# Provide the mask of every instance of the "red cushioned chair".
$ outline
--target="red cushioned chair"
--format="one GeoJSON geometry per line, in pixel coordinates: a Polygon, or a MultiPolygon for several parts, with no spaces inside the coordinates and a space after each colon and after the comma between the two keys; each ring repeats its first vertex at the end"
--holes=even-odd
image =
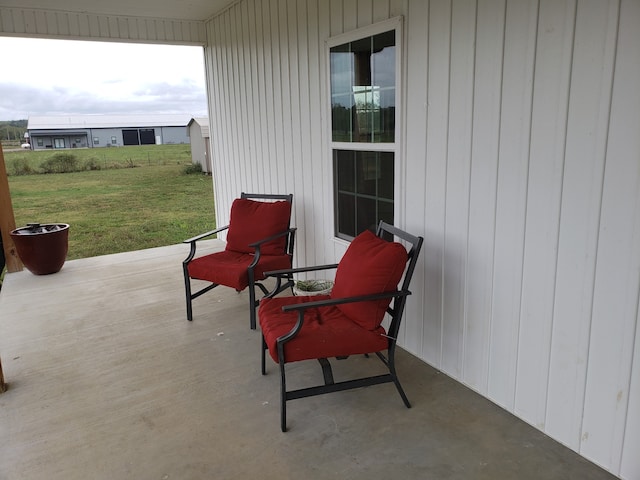
{"type": "MultiPolygon", "coordinates": [[[[256,329],[256,308],[259,302],[256,298],[256,286],[266,295],[270,292],[260,281],[265,278],[264,271],[279,269],[291,269],[295,235],[295,228],[290,228],[291,207],[293,195],[261,194],[252,194],[242,193],[240,199],[234,200],[231,208],[229,225],[202,234],[184,241],[190,245],[190,254],[183,262],[183,268],[188,320],[192,321],[192,300],[220,285],[233,288],[239,292],[249,287],[250,328],[256,329]],[[195,258],[197,242],[227,229],[227,245],[224,251],[195,258]],[[193,294],[191,287],[191,279],[203,280],[211,283],[193,294]]],[[[293,286],[292,276],[277,278],[273,295],[293,286]]]]}
{"type": "Polygon", "coordinates": [[[266,374],[265,354],[267,350],[274,361],[279,364],[281,376],[281,430],[286,432],[286,401],[311,396],[389,382],[393,382],[407,408],[411,406],[397,378],[394,360],[396,342],[411,279],[424,238],[411,235],[393,226],[380,222],[376,235],[367,230],[355,238],[338,264],[293,269],[266,274],[288,280],[292,274],[337,268],[334,287],[330,295],[307,297],[275,297],[271,294],[262,300],[258,310],[258,316],[262,331],[262,375],[266,374]],[[343,359],[351,355],[375,353],[388,368],[389,373],[335,383],[329,358],[343,359]],[[285,367],[287,363],[312,359],[318,360],[323,370],[324,384],[292,391],[286,391],[285,367]],[[409,251],[400,243],[384,240],[396,236],[410,246],[409,251]],[[386,312],[391,319],[388,331],[381,325],[386,312]],[[397,287],[403,276],[402,285],[397,287]]]}

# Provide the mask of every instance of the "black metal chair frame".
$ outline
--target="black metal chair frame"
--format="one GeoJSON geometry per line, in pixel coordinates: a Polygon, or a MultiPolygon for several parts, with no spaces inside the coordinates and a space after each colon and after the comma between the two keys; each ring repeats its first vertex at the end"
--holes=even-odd
{"type": "MultiPolygon", "coordinates": [[[[292,259],[293,255],[296,229],[291,227],[284,231],[249,245],[255,249],[254,259],[248,268],[250,307],[250,328],[256,330],[256,309],[260,301],[256,297],[256,286],[260,289],[264,296],[271,294],[275,295],[294,286],[293,275],[277,278],[275,287],[270,291],[262,282],[255,280],[255,268],[261,257],[261,245],[283,236],[286,238],[285,245],[285,251],[292,259]],[[285,283],[281,282],[286,279],[285,283]]],[[[196,254],[197,242],[217,234],[228,229],[228,225],[216,229],[182,241],[186,244],[190,244],[190,253],[183,262],[183,271],[185,288],[187,319],[191,322],[193,318],[192,300],[220,285],[216,283],[212,283],[193,293],[188,268],[189,263],[193,260],[196,254]]],[[[241,199],[270,200],[285,200],[292,204],[293,194],[258,194],[241,192],[241,199]]]]}
{"type": "MultiPolygon", "coordinates": [[[[378,294],[354,297],[330,299],[283,306],[283,311],[298,311],[298,320],[294,327],[286,334],[277,339],[277,348],[281,380],[281,430],[286,433],[286,402],[291,400],[385,383],[393,382],[407,409],[411,405],[398,379],[395,366],[395,352],[396,342],[405,306],[407,296],[411,294],[409,287],[423,241],[423,237],[412,235],[382,221],[381,220],[376,233],[378,237],[393,235],[410,244],[404,278],[400,290],[378,294]],[[387,310],[391,320],[387,333],[388,344],[387,356],[380,352],[375,352],[376,355],[388,369],[388,373],[380,375],[354,379],[335,383],[331,366],[327,358],[318,358],[324,376],[324,384],[302,389],[287,391],[286,385],[284,345],[296,337],[303,325],[305,311],[310,308],[356,302],[378,300],[392,297],[392,302],[387,310]]],[[[290,275],[305,272],[333,269],[337,268],[338,264],[325,265],[267,272],[266,275],[291,279],[290,275]]],[[[267,346],[262,334],[262,374],[266,375],[266,363],[265,359],[267,346]]],[[[342,360],[348,357],[338,357],[337,360],[342,360]]]]}

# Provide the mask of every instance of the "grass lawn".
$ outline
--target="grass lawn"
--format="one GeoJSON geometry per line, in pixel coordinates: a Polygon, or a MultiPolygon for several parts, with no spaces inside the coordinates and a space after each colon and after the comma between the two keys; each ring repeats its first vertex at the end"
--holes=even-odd
{"type": "Polygon", "coordinates": [[[18,175],[32,173],[42,173],[42,167],[50,158],[63,154],[70,154],[77,158],[79,169],[105,169],[164,165],[191,164],[191,152],[190,145],[182,144],[175,145],[157,145],[97,148],[50,150],[40,150],[36,151],[26,150],[4,152],[6,166],[8,175],[18,175]]]}
{"type": "MultiPolygon", "coordinates": [[[[136,168],[115,168],[59,174],[11,175],[11,154],[5,153],[16,226],[20,227],[32,222],[70,224],[68,260],[174,244],[215,227],[212,181],[211,176],[184,173],[185,166],[191,163],[189,145],[173,146],[132,147],[78,150],[100,156],[116,152],[120,158],[101,158],[106,163],[137,164],[136,168]],[[158,151],[166,147],[177,147],[188,152],[188,159],[174,157],[158,151]],[[128,149],[133,149],[140,160],[129,162],[128,149]]],[[[26,152],[27,155],[41,152],[26,152]]]]}

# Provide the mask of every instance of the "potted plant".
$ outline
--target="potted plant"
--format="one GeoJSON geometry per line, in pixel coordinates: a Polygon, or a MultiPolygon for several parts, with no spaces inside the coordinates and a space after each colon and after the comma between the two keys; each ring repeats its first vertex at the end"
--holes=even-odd
{"type": "Polygon", "coordinates": [[[15,245],[17,253],[25,267],[35,275],[44,275],[58,272],[62,267],[66,259],[68,248],[68,238],[69,224],[47,224],[31,223],[26,226],[13,230],[10,234],[15,245]]]}
{"type": "Polygon", "coordinates": [[[299,296],[307,296],[326,295],[330,294],[334,284],[334,282],[330,280],[323,280],[313,279],[311,280],[300,280],[296,281],[293,290],[294,295],[299,296]]]}

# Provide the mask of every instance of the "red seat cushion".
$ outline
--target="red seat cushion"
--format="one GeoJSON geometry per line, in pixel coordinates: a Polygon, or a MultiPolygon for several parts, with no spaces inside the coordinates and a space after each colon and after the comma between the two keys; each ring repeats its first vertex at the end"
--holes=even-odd
{"type": "MultiPolygon", "coordinates": [[[[306,310],[304,323],[298,335],[284,345],[285,362],[291,362],[319,358],[327,358],[377,352],[388,348],[388,342],[382,325],[373,331],[363,328],[349,319],[335,306],[312,308],[306,310]]],[[[260,325],[271,356],[278,363],[277,338],[289,332],[297,322],[298,312],[283,312],[281,308],[285,305],[328,299],[330,296],[316,296],[312,297],[284,297],[266,298],[261,300],[258,312],[260,325]]]]}
{"type": "MultiPolygon", "coordinates": [[[[189,276],[196,279],[209,281],[218,284],[228,286],[240,291],[248,286],[248,267],[253,261],[255,256],[250,254],[225,250],[225,251],[215,253],[197,258],[191,261],[188,266],[189,276]]],[[[254,270],[255,281],[264,279],[264,272],[274,270],[291,268],[291,260],[289,255],[280,255],[276,256],[262,255],[254,270]]]]}
{"type": "MultiPolygon", "coordinates": [[[[254,253],[254,248],[248,246],[252,243],[285,231],[289,228],[291,210],[291,204],[287,201],[266,202],[247,199],[235,199],[231,208],[226,250],[247,253],[254,253]]],[[[268,255],[284,255],[285,241],[285,236],[261,245],[261,254],[268,255]]]]}
{"type": "MultiPolygon", "coordinates": [[[[408,256],[405,247],[396,242],[388,242],[378,237],[369,231],[365,231],[354,239],[340,261],[336,273],[334,286],[331,293],[331,298],[340,298],[380,293],[396,290],[405,269],[408,256]]],[[[344,314],[364,328],[371,330],[375,330],[380,326],[391,299],[343,304],[337,306],[344,314]]]]}

